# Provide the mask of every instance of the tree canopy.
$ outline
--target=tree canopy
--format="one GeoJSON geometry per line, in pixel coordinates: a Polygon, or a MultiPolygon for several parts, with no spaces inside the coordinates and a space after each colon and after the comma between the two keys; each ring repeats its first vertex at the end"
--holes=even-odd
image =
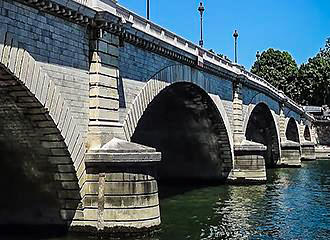
{"type": "Polygon", "coordinates": [[[286,95],[292,98],[299,103],[307,105],[330,105],[330,38],[326,40],[325,47],[321,49],[315,56],[309,59],[307,63],[302,64],[299,69],[295,61],[289,53],[284,51],[275,50],[271,48],[263,52],[259,58],[256,61],[252,67],[251,72],[254,73],[263,78],[279,89],[284,91],[286,95]]]}
{"type": "Polygon", "coordinates": [[[257,60],[252,67],[251,72],[263,78],[269,82],[274,86],[279,89],[283,91],[291,97],[293,97],[293,93],[295,90],[296,81],[296,77],[298,72],[298,67],[295,61],[289,53],[284,51],[276,50],[270,48],[262,53],[260,57],[257,60]]]}
{"type": "Polygon", "coordinates": [[[330,88],[329,90],[330,82],[330,41],[328,38],[325,48],[320,50],[320,52],[314,57],[309,59],[307,63],[301,65],[298,74],[299,88],[301,92],[300,96],[297,100],[304,104],[315,105],[330,105],[330,88]]]}

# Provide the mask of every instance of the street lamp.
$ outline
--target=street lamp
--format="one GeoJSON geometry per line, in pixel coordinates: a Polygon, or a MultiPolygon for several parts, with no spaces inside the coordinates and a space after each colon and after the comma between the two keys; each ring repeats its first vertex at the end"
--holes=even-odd
{"type": "Polygon", "coordinates": [[[233,34],[233,36],[235,40],[235,63],[237,63],[237,43],[238,33],[236,29],[233,34]]]}
{"type": "Polygon", "coordinates": [[[147,20],[151,19],[150,18],[150,0],[147,0],[147,20]]]}
{"type": "Polygon", "coordinates": [[[258,50],[256,53],[256,59],[259,60],[260,56],[260,52],[258,50]]]}
{"type": "Polygon", "coordinates": [[[257,72],[261,71],[260,70],[260,64],[258,60],[260,59],[260,55],[261,56],[259,51],[256,52],[256,57],[257,61],[256,64],[257,72]]]}
{"type": "Polygon", "coordinates": [[[199,42],[199,44],[202,48],[203,46],[203,13],[205,9],[203,5],[202,1],[200,1],[200,6],[199,4],[198,10],[200,13],[200,30],[201,38],[199,42]]]}

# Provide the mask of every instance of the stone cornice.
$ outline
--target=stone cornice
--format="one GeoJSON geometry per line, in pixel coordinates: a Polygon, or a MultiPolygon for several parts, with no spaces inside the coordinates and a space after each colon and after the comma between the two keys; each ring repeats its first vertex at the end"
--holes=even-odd
{"type": "MultiPolygon", "coordinates": [[[[122,37],[124,41],[166,57],[187,65],[189,65],[212,74],[223,77],[227,77],[231,80],[235,80],[236,78],[243,79],[242,84],[248,85],[267,94],[300,114],[304,114],[308,119],[312,120],[313,118],[304,111],[302,107],[297,104],[292,100],[265,80],[253,74],[246,70],[241,66],[230,62],[221,58],[215,54],[208,51],[198,46],[183,39],[185,47],[177,49],[185,51],[188,45],[191,49],[200,50],[203,54],[204,63],[203,66],[199,66],[197,61],[198,55],[195,51],[186,51],[194,56],[195,54],[195,60],[184,55],[157,44],[124,30],[122,37]],[[213,64],[219,68],[215,68],[210,64],[213,64]],[[204,62],[209,62],[208,64],[204,62]]],[[[148,28],[156,29],[155,32],[159,32],[159,36],[157,39],[167,44],[171,45],[170,43],[164,40],[162,36],[169,35],[177,39],[180,37],[147,20],[116,4],[111,5],[117,9],[117,15],[121,17],[124,21],[127,29],[132,29],[134,24],[138,22],[148,28]]],[[[135,27],[135,29],[156,38],[154,35],[135,27]]],[[[177,47],[177,44],[172,46],[177,47]]]]}
{"type": "Polygon", "coordinates": [[[75,23],[81,25],[95,25],[94,21],[94,17],[96,13],[96,11],[74,1],[56,0],[16,0],[19,2],[29,6],[40,10],[41,11],[48,13],[75,23]]]}
{"type": "Polygon", "coordinates": [[[119,36],[122,42],[126,42],[168,58],[174,60],[183,64],[191,66],[218,76],[227,77],[231,80],[240,79],[241,83],[250,87],[264,92],[276,99],[288,107],[305,116],[313,122],[314,118],[308,114],[298,105],[273,86],[263,79],[249,72],[242,67],[220,57],[215,54],[204,49],[157,25],[137,15],[115,3],[111,3],[111,6],[116,8],[117,15],[103,11],[98,12],[80,3],[70,0],[17,0],[20,2],[42,11],[65,19],[78,24],[108,31],[119,36]],[[136,30],[143,32],[158,40],[153,42],[137,35],[136,30]],[[132,33],[133,25],[138,23],[146,29],[151,29],[160,36],[157,37],[140,27],[134,27],[135,33],[132,33]],[[198,66],[198,55],[201,51],[205,62],[202,66],[198,66]],[[159,42],[177,48],[179,52],[160,45],[159,42]],[[172,39],[173,43],[164,40],[166,35],[168,39],[172,39]],[[179,53],[180,51],[185,51],[186,55],[179,53]],[[212,65],[218,66],[214,68],[212,65]]]}

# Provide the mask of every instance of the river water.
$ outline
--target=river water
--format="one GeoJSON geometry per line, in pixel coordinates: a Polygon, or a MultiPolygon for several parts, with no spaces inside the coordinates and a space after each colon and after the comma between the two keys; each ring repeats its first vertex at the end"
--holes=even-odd
{"type": "MultiPolygon", "coordinates": [[[[303,163],[302,168],[272,169],[267,172],[269,180],[266,184],[250,186],[234,186],[226,185],[207,187],[199,187],[193,190],[188,190],[179,194],[168,197],[161,200],[162,229],[152,237],[146,237],[142,239],[150,240],[223,239],[330,239],[330,160],[303,163]]],[[[50,238],[54,240],[83,240],[92,239],[89,237],[66,236],[62,238],[50,238]]],[[[180,191],[184,189],[171,189],[180,191]]]]}

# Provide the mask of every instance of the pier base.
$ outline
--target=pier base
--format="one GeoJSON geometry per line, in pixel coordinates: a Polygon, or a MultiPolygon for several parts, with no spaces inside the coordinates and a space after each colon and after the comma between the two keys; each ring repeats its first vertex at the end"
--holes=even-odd
{"type": "Polygon", "coordinates": [[[301,143],[301,160],[307,161],[311,161],[316,160],[315,148],[315,144],[312,142],[308,141],[301,143]]]}
{"type": "Polygon", "coordinates": [[[84,228],[79,228],[82,230],[95,231],[101,233],[133,233],[147,231],[160,225],[160,215],[157,183],[156,178],[156,166],[159,162],[161,158],[161,154],[152,148],[118,139],[114,138],[99,150],[94,150],[88,153],[85,160],[86,166],[86,181],[84,185],[83,211],[84,217],[82,224],[84,228]]]}
{"type": "Polygon", "coordinates": [[[243,140],[241,144],[234,146],[234,157],[235,155],[234,163],[234,167],[230,174],[228,178],[228,182],[233,183],[261,183],[266,181],[266,170],[265,163],[264,154],[267,148],[267,147],[262,144],[249,141],[243,140]]]}
{"type": "Polygon", "coordinates": [[[282,152],[281,156],[280,167],[301,167],[301,159],[300,144],[296,142],[288,140],[282,143],[281,144],[281,152],[282,152]]]}

